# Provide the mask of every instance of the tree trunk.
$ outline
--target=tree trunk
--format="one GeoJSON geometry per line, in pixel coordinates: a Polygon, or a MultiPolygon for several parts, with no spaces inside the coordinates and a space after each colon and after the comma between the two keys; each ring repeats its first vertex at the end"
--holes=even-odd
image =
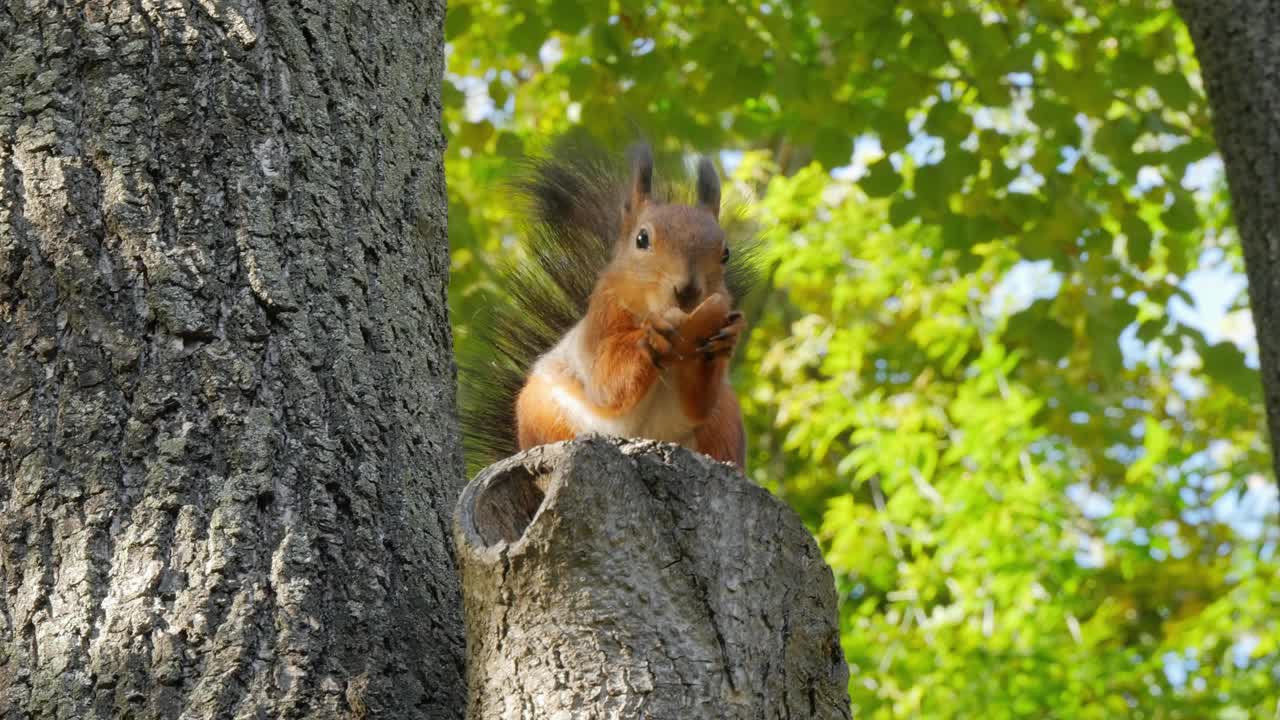
{"type": "Polygon", "coordinates": [[[1223,158],[1234,213],[1244,251],[1251,308],[1260,352],[1260,364],[1276,477],[1280,481],[1280,122],[1280,4],[1273,0],[1175,0],[1194,42],[1212,112],[1216,138],[1223,158]]]}
{"type": "Polygon", "coordinates": [[[443,2],[175,0],[7,1],[0,16],[0,718],[460,717],[463,701],[461,616],[447,524],[462,473],[455,421],[453,364],[445,298],[447,263],[439,92],[443,65],[443,2]]]}
{"type": "Polygon", "coordinates": [[[490,466],[463,490],[454,529],[462,571],[468,644],[469,718],[624,718],[685,719],[848,718],[847,669],[839,643],[833,578],[812,538],[789,508],[727,466],[670,445],[596,439],[539,447],[490,466]]]}

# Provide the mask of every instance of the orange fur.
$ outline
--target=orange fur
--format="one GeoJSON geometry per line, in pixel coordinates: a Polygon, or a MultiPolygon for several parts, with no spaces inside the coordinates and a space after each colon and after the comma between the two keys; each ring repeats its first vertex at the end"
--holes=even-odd
{"type": "Polygon", "coordinates": [[[683,411],[691,419],[698,423],[706,422],[714,409],[721,393],[720,389],[727,371],[728,357],[712,356],[707,358],[697,357],[678,365],[673,374],[678,387],[683,411]]]}
{"type": "Polygon", "coordinates": [[[698,423],[704,422],[710,414],[720,393],[727,370],[729,358],[727,353],[701,352],[700,347],[723,328],[730,313],[729,303],[722,294],[716,293],[709,297],[682,322],[678,330],[680,340],[676,346],[676,362],[673,369],[673,377],[677,385],[683,410],[688,417],[698,423]]]}
{"type": "Polygon", "coordinates": [[[701,452],[720,461],[733,463],[741,470],[745,470],[746,438],[739,404],[731,388],[723,382],[716,396],[717,401],[705,423],[701,425],[695,433],[696,448],[701,452]]]}
{"type": "Polygon", "coordinates": [[[544,379],[535,377],[530,379],[517,398],[517,435],[519,447],[525,449],[539,445],[573,439],[578,433],[551,397],[551,383],[544,379]]]}
{"type": "Polygon", "coordinates": [[[590,370],[593,382],[587,389],[587,397],[609,417],[627,412],[644,397],[658,377],[659,371],[652,358],[644,352],[644,345],[650,331],[636,323],[634,318],[620,307],[610,293],[597,293],[592,299],[585,328],[585,344],[593,350],[590,370]]]}

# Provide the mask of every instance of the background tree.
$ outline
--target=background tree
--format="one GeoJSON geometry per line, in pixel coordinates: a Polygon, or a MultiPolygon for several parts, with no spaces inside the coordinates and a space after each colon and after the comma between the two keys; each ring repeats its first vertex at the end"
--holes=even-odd
{"type": "Polygon", "coordinates": [[[461,717],[463,696],[460,610],[447,532],[462,469],[455,423],[453,362],[445,299],[447,263],[439,87],[443,69],[442,2],[174,3],[118,1],[85,3],[11,2],[0,16],[0,717],[461,717]]]}
{"type": "MultiPolygon", "coordinates": [[[[1260,350],[1260,358],[1272,448],[1280,448],[1280,258],[1274,250],[1280,219],[1280,189],[1274,181],[1280,171],[1280,144],[1274,120],[1280,108],[1280,78],[1277,74],[1280,52],[1280,9],[1274,3],[1253,1],[1201,2],[1186,0],[1176,3],[1188,25],[1204,68],[1208,93],[1214,107],[1213,118],[1222,152],[1248,271],[1249,291],[1260,350]]],[[[1280,477],[1280,451],[1274,454],[1276,472],[1280,477]]]]}
{"type": "Polygon", "coordinates": [[[764,313],[739,360],[738,384],[746,393],[753,477],[793,504],[816,532],[837,575],[855,715],[866,717],[1250,717],[1273,714],[1280,697],[1280,593],[1273,588],[1280,534],[1239,248],[1190,39],[1169,0],[974,2],[809,2],[578,3],[574,0],[469,0],[450,8],[446,101],[455,331],[467,343],[467,322],[496,291],[488,260],[518,228],[510,206],[494,200],[519,156],[572,126],[621,137],[638,125],[665,152],[718,151],[751,220],[765,229],[771,282],[764,313]]]}

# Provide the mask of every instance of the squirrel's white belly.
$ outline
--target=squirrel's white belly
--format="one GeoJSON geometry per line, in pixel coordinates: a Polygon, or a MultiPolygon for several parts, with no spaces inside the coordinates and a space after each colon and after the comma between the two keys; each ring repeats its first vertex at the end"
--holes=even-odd
{"type": "Polygon", "coordinates": [[[558,345],[540,359],[532,370],[551,381],[551,394],[566,424],[574,428],[576,435],[599,434],[631,438],[645,438],[693,447],[695,425],[684,413],[673,381],[663,372],[641,400],[627,412],[619,415],[605,415],[585,399],[577,386],[583,384],[589,376],[588,365],[580,347],[580,329],[575,326],[558,345]]]}
{"type": "Polygon", "coordinates": [[[612,417],[602,415],[561,382],[554,382],[552,394],[565,420],[580,435],[595,433],[620,437],[643,438],[692,446],[695,426],[683,412],[677,395],[661,376],[646,395],[629,412],[612,417]]]}

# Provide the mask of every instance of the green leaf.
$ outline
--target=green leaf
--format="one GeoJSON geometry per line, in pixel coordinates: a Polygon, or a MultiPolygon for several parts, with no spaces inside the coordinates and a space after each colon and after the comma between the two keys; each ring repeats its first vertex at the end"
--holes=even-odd
{"type": "Polygon", "coordinates": [[[1137,331],[1137,335],[1138,339],[1146,343],[1152,342],[1160,337],[1164,330],[1164,323],[1155,321],[1147,321],[1140,324],[1137,331]]]}
{"type": "MultiPolygon", "coordinates": [[[[1136,122],[1131,117],[1124,116],[1102,123],[1096,133],[1094,140],[1095,147],[1100,151],[1115,158],[1132,158],[1133,147],[1139,136],[1140,130],[1136,122]]],[[[1136,173],[1138,167],[1124,167],[1125,172],[1136,173]]]]}
{"type": "Polygon", "coordinates": [[[830,128],[823,128],[818,131],[814,143],[814,155],[816,160],[828,169],[839,167],[849,164],[852,156],[854,143],[851,135],[841,130],[830,128]]]}
{"type": "Polygon", "coordinates": [[[522,156],[524,151],[522,139],[514,133],[503,131],[498,134],[495,144],[495,151],[500,156],[508,158],[518,158],[522,156]]]}
{"type": "Polygon", "coordinates": [[[953,102],[942,102],[935,105],[929,112],[924,127],[926,131],[933,135],[950,139],[956,143],[968,136],[973,127],[972,117],[961,111],[958,104],[953,102]]]}
{"type": "Polygon", "coordinates": [[[950,55],[942,43],[946,40],[937,36],[926,23],[939,21],[942,18],[922,18],[916,22],[917,26],[909,37],[907,47],[907,56],[925,67],[936,67],[942,65],[950,60],[950,55]]]}
{"type": "Polygon", "coordinates": [[[920,167],[916,170],[914,181],[914,190],[921,203],[936,207],[944,207],[950,190],[946,181],[946,175],[940,162],[920,167]]]}
{"type": "Polygon", "coordinates": [[[920,206],[915,197],[899,195],[890,206],[888,218],[892,226],[896,228],[901,228],[908,223],[919,218],[920,206]]]}
{"type": "Polygon", "coordinates": [[[1202,160],[1216,151],[1215,147],[1204,139],[1192,138],[1163,154],[1165,161],[1174,172],[1175,176],[1181,176],[1185,171],[1187,165],[1202,160]]]}
{"type": "Polygon", "coordinates": [[[1073,331],[1051,316],[1053,300],[1039,300],[1024,310],[1011,316],[1007,322],[1005,332],[1006,342],[1013,346],[1024,347],[1034,354],[1054,363],[1067,355],[1074,345],[1073,331]]]}
{"type": "Polygon", "coordinates": [[[732,97],[736,99],[757,97],[768,90],[770,77],[763,67],[745,64],[734,68],[733,72],[724,78],[726,85],[730,88],[732,97]]]}
{"type": "Polygon", "coordinates": [[[876,134],[880,142],[882,150],[887,154],[900,150],[909,142],[911,138],[907,122],[901,113],[890,110],[883,110],[874,114],[871,119],[871,128],[876,134]]]}
{"type": "Polygon", "coordinates": [[[1135,214],[1128,214],[1121,221],[1121,228],[1126,238],[1126,251],[1129,261],[1139,267],[1145,268],[1149,263],[1153,237],[1149,225],[1135,214]]]}
{"type": "Polygon", "coordinates": [[[507,37],[507,42],[512,50],[527,56],[536,56],[547,38],[547,29],[543,21],[538,15],[527,15],[522,21],[512,26],[507,37]]]}
{"type": "Polygon", "coordinates": [[[1208,375],[1228,388],[1240,397],[1253,401],[1261,398],[1261,383],[1259,374],[1247,366],[1244,353],[1232,342],[1222,341],[1201,350],[1200,353],[1204,368],[1208,375]]]}
{"type": "Polygon", "coordinates": [[[470,7],[466,5],[460,5],[454,4],[447,9],[445,23],[445,33],[446,39],[452,41],[468,30],[472,21],[472,11],[470,7]]]}
{"type": "Polygon", "coordinates": [[[1153,85],[1160,95],[1166,107],[1172,110],[1180,110],[1189,106],[1195,96],[1192,88],[1184,75],[1176,72],[1158,74],[1153,85]]]}
{"type": "Polygon", "coordinates": [[[942,234],[943,246],[948,249],[957,250],[967,250],[972,244],[970,226],[966,217],[949,213],[942,226],[942,234]]]}
{"type": "Polygon", "coordinates": [[[988,216],[982,215],[972,216],[953,213],[948,213],[943,222],[942,236],[944,247],[959,250],[966,250],[975,245],[993,240],[1003,234],[1003,229],[997,222],[988,216]]]}
{"type": "Polygon", "coordinates": [[[551,0],[548,13],[552,28],[571,34],[575,34],[587,24],[587,16],[580,0],[551,0]]]}
{"type": "Polygon", "coordinates": [[[1119,343],[1118,334],[1112,334],[1105,332],[1091,332],[1089,338],[1092,351],[1092,363],[1098,371],[1109,376],[1117,375],[1123,371],[1123,355],[1119,343]]]}
{"type": "Polygon", "coordinates": [[[945,156],[937,163],[917,168],[915,180],[915,190],[923,203],[945,209],[946,201],[950,195],[961,190],[966,180],[978,171],[979,163],[976,154],[954,147],[948,147],[945,156]]]}
{"type": "Polygon", "coordinates": [[[567,79],[569,92],[574,97],[590,96],[598,81],[597,69],[594,64],[580,63],[565,63],[560,66],[565,68],[562,72],[567,79]]]}
{"type": "Polygon", "coordinates": [[[1076,146],[1080,143],[1081,134],[1075,120],[1076,111],[1072,106],[1052,100],[1042,98],[1037,100],[1028,112],[1028,117],[1058,144],[1076,146]]]}
{"type": "Polygon", "coordinates": [[[868,166],[867,173],[859,180],[859,184],[869,197],[886,197],[893,194],[902,184],[902,178],[894,168],[888,157],[884,157],[868,166]]]}
{"type": "Polygon", "coordinates": [[[502,108],[506,103],[509,93],[504,83],[500,79],[496,78],[488,84],[487,91],[496,108],[502,108]]]}
{"type": "Polygon", "coordinates": [[[1099,72],[1094,67],[1083,67],[1076,71],[1057,73],[1054,77],[1054,85],[1069,101],[1070,106],[1075,110],[1084,112],[1091,115],[1101,115],[1107,111],[1112,101],[1113,96],[1107,76],[1099,72]]]}
{"type": "Polygon", "coordinates": [[[464,93],[457,88],[454,83],[446,79],[442,83],[442,104],[447,108],[463,108],[466,98],[464,93]]]}
{"type": "Polygon", "coordinates": [[[1161,220],[1172,232],[1189,232],[1195,230],[1199,227],[1199,219],[1194,202],[1188,193],[1179,191],[1174,193],[1174,199],[1171,205],[1161,215],[1161,220]]]}
{"type": "Polygon", "coordinates": [[[472,123],[467,123],[463,125],[462,131],[458,139],[465,146],[475,149],[483,148],[489,139],[494,133],[494,128],[492,124],[486,121],[472,123]]]}

